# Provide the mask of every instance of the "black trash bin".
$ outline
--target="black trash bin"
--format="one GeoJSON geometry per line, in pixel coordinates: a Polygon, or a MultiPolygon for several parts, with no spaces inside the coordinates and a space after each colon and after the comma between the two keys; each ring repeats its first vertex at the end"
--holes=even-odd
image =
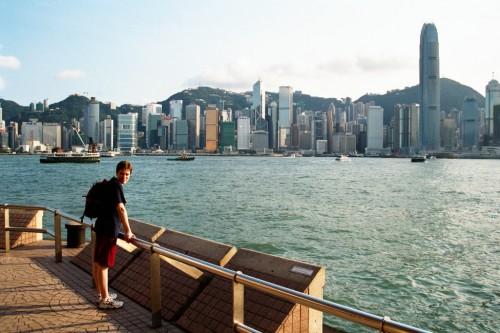
{"type": "Polygon", "coordinates": [[[67,229],[67,243],[66,247],[69,248],[77,248],[82,247],[85,243],[85,226],[82,224],[75,222],[72,221],[65,224],[65,228],[67,229]]]}

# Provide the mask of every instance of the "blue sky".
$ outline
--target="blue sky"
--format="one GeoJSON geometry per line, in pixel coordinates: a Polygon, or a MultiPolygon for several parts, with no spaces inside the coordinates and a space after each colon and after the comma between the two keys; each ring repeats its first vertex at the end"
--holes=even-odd
{"type": "Polygon", "coordinates": [[[422,25],[427,22],[435,23],[439,34],[441,75],[472,87],[483,95],[486,84],[492,79],[493,72],[497,72],[496,79],[500,76],[500,25],[498,21],[500,1],[426,0],[333,0],[286,1],[264,0],[205,0],[161,1],[101,0],[0,0],[0,97],[23,105],[48,99],[50,103],[58,102],[75,93],[86,94],[104,102],[143,104],[164,100],[183,89],[202,85],[238,92],[250,91],[254,82],[261,77],[267,90],[277,92],[280,86],[288,85],[314,96],[356,99],[366,93],[381,93],[418,84],[419,39],[422,25]]]}

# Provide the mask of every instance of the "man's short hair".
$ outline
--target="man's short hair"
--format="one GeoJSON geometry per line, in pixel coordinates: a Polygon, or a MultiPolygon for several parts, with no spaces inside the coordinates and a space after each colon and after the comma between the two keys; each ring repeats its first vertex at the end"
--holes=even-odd
{"type": "Polygon", "coordinates": [[[121,170],[126,169],[130,170],[130,173],[132,173],[132,164],[128,161],[121,161],[117,164],[116,169],[116,173],[117,173],[121,170]]]}

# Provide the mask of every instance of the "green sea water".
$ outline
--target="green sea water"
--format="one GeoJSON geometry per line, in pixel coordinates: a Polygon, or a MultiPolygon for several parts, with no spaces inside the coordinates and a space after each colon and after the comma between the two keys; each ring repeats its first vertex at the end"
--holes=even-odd
{"type": "MultiPolygon", "coordinates": [[[[497,332],[500,325],[500,160],[432,160],[425,163],[410,163],[409,159],[356,158],[347,163],[338,163],[333,158],[197,157],[193,162],[173,162],[162,156],[128,156],[134,167],[131,180],[125,187],[129,217],[242,248],[248,248],[326,267],[324,297],[328,300],[434,332],[497,332]]],[[[0,203],[49,206],[79,216],[83,210],[83,196],[94,181],[112,177],[119,158],[105,159],[94,165],[64,164],[40,164],[37,156],[0,156],[0,203]]],[[[350,332],[370,331],[328,316],[325,322],[350,332]]]]}

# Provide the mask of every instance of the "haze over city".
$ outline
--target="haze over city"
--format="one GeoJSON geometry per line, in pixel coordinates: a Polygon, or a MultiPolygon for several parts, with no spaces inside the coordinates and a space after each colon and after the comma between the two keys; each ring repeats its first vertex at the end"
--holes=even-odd
{"type": "Polygon", "coordinates": [[[186,88],[209,86],[237,92],[250,91],[258,77],[264,81],[266,90],[276,92],[282,84],[315,96],[359,99],[364,93],[381,93],[418,84],[419,38],[423,23],[434,22],[439,33],[440,75],[469,86],[484,95],[485,86],[492,78],[495,71],[500,72],[500,46],[497,42],[500,38],[496,15],[500,10],[500,2],[489,0],[477,2],[459,1],[323,1],[191,1],[74,1],[52,0],[0,1],[0,97],[25,105],[48,98],[51,103],[65,99],[69,95],[78,93],[121,104],[143,104],[167,99],[171,95],[186,88]]]}

